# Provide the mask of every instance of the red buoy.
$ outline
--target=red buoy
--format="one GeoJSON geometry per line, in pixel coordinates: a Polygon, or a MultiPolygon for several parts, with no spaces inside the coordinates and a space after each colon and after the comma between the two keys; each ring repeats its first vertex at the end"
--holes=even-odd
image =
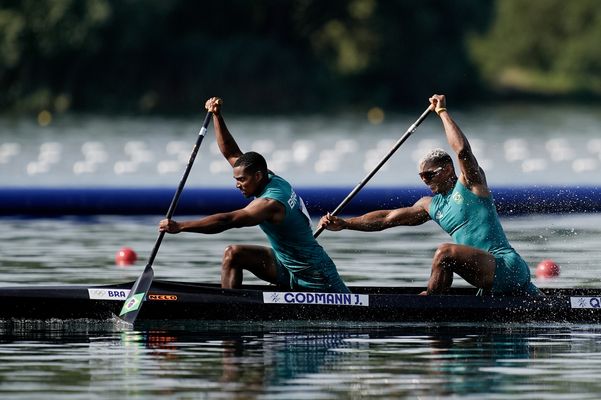
{"type": "Polygon", "coordinates": [[[537,278],[544,278],[542,279],[557,277],[560,273],[560,266],[550,259],[546,259],[541,261],[538,265],[536,269],[536,274],[537,278]]]}
{"type": "Polygon", "coordinates": [[[137,259],[137,255],[134,250],[128,247],[123,247],[115,254],[115,261],[117,265],[124,266],[131,265],[135,263],[137,259]]]}

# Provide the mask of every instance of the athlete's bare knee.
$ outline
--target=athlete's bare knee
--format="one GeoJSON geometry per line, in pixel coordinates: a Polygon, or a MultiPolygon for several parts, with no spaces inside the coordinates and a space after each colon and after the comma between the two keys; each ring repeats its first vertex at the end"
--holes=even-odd
{"type": "Polygon", "coordinates": [[[223,258],[222,264],[223,268],[229,268],[234,266],[236,260],[240,254],[242,250],[240,246],[236,245],[230,245],[225,248],[223,258]]]}
{"type": "Polygon", "coordinates": [[[446,268],[451,266],[453,262],[455,253],[454,249],[455,245],[448,243],[442,243],[437,249],[434,255],[433,262],[433,266],[442,268],[446,268]]]}

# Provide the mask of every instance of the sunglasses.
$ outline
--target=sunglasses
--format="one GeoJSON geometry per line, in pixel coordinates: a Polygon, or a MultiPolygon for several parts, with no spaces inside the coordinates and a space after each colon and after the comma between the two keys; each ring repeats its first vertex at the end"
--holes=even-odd
{"type": "Polygon", "coordinates": [[[439,174],[443,169],[443,167],[439,167],[435,169],[430,171],[424,171],[419,173],[419,176],[424,180],[429,181],[431,180],[439,174]]]}

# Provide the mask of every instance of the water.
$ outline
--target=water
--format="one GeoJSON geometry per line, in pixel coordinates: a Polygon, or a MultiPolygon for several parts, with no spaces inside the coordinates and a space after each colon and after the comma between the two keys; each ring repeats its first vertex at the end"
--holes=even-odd
{"type": "MultiPolygon", "coordinates": [[[[158,222],[162,217],[131,217],[103,216],[86,218],[33,219],[1,218],[3,228],[0,232],[0,282],[5,286],[32,284],[106,284],[136,279],[147,259],[158,234],[158,222]],[[114,261],[115,253],[122,246],[129,246],[139,254],[138,266],[116,267],[114,261]]],[[[375,233],[364,233],[349,231],[321,233],[320,242],[335,261],[344,279],[350,284],[391,286],[400,285],[419,286],[424,284],[429,276],[431,260],[437,245],[450,239],[432,221],[417,227],[401,227],[375,233]]],[[[550,257],[563,267],[561,279],[540,282],[545,286],[599,286],[598,246],[601,235],[601,215],[534,216],[503,219],[503,224],[512,244],[529,263],[533,273],[539,260],[550,257]]],[[[258,227],[226,231],[217,235],[203,235],[187,233],[165,236],[154,265],[156,279],[187,281],[219,282],[220,265],[224,248],[230,244],[252,243],[267,246],[268,242],[258,227]]],[[[244,281],[255,283],[260,282],[248,273],[244,281]]],[[[456,284],[461,285],[461,280],[457,279],[456,284]]]]}
{"type": "Polygon", "coordinates": [[[46,398],[51,399],[113,398],[226,399],[237,398],[290,399],[406,398],[435,399],[465,398],[486,399],[557,398],[566,399],[597,399],[601,386],[598,377],[601,370],[601,331],[598,326],[500,326],[356,325],[330,327],[326,325],[264,324],[241,326],[208,323],[169,327],[165,330],[138,332],[77,332],[74,327],[53,327],[18,326],[10,330],[4,328],[0,350],[0,389],[2,397],[14,399],[46,398]]]}
{"type": "MultiPolygon", "coordinates": [[[[15,399],[163,398],[176,399],[329,399],[390,398],[450,399],[455,398],[494,399],[550,398],[557,399],[597,399],[601,390],[601,326],[593,325],[364,324],[303,322],[236,324],[215,322],[142,326],[128,332],[111,321],[96,322],[84,321],[0,321],[0,398],[15,399]]],[[[0,186],[176,186],[202,119],[114,118],[91,116],[63,116],[44,129],[26,119],[0,118],[0,186]]],[[[157,236],[158,216],[136,217],[103,216],[82,218],[30,219],[0,218],[0,286],[80,284],[104,284],[135,280],[140,274],[157,236]],[[134,248],[140,258],[135,266],[117,267],[113,256],[122,245],[134,248]]],[[[601,108],[520,105],[468,110],[455,113],[471,140],[491,184],[542,184],[601,185],[601,108]]],[[[243,148],[263,151],[274,169],[298,185],[355,185],[418,115],[388,115],[383,125],[369,125],[363,117],[231,118],[227,122],[243,148]]],[[[424,286],[428,278],[431,259],[438,244],[450,240],[433,222],[417,227],[404,227],[376,233],[324,232],[320,239],[349,285],[424,286]]],[[[599,287],[599,243],[601,239],[601,215],[516,216],[502,221],[512,245],[528,260],[532,273],[541,259],[552,258],[563,267],[559,279],[535,281],[541,287],[599,287]]],[[[183,234],[165,237],[154,266],[157,279],[217,282],[223,249],[231,243],[268,244],[259,229],[247,228],[214,235],[183,234]]],[[[444,144],[440,134],[440,123],[430,116],[370,185],[418,184],[414,163],[427,147],[444,144]]],[[[211,134],[204,142],[188,184],[192,186],[231,186],[231,174],[217,152],[211,134]]],[[[454,286],[467,285],[457,277],[454,286]]],[[[250,276],[244,276],[246,282],[258,282],[250,276]]]]}
{"type": "MultiPolygon", "coordinates": [[[[65,116],[57,116],[52,126],[39,127],[34,120],[0,118],[0,186],[175,186],[184,169],[203,118],[165,119],[154,117],[65,116]]],[[[467,135],[491,185],[601,185],[601,107],[514,104],[452,112],[467,135]]],[[[340,116],[274,117],[270,118],[226,116],[228,126],[243,151],[253,150],[261,152],[266,158],[271,169],[291,181],[296,186],[327,185],[354,185],[370,171],[417,118],[421,112],[387,114],[383,124],[371,125],[362,113],[340,116]]],[[[435,115],[431,115],[388,162],[369,184],[374,186],[407,185],[421,185],[416,173],[416,162],[432,147],[442,147],[450,151],[443,134],[441,123],[435,115]]],[[[203,143],[189,181],[189,186],[233,186],[230,167],[218,151],[211,128],[203,143]]]]}
{"type": "MultiPolygon", "coordinates": [[[[320,323],[302,322],[274,323],[167,323],[124,331],[112,321],[92,323],[88,321],[66,321],[38,322],[9,321],[0,323],[0,398],[14,399],[163,398],[175,399],[234,398],[292,399],[401,398],[443,399],[448,398],[508,399],[534,398],[595,399],[601,389],[601,326],[565,325],[389,324],[320,323]]],[[[94,218],[30,219],[3,218],[0,233],[0,280],[3,286],[50,284],[97,284],[136,280],[156,238],[156,218],[100,217],[94,218]],[[134,267],[114,266],[114,253],[125,244],[137,250],[140,259],[134,267]]],[[[430,261],[437,244],[447,239],[432,222],[419,227],[399,228],[377,233],[324,232],[320,240],[336,262],[344,279],[351,285],[407,285],[423,287],[428,278],[430,261]]],[[[601,215],[508,218],[502,221],[512,242],[534,269],[540,258],[553,258],[563,267],[560,278],[536,282],[540,287],[580,286],[599,287],[598,244],[601,237],[601,215]]],[[[182,234],[166,236],[154,265],[157,279],[218,282],[222,250],[230,243],[267,244],[259,229],[249,228],[213,235],[182,234]]],[[[458,278],[454,285],[467,285],[458,278]]],[[[248,283],[257,281],[247,276],[248,283]]]]}

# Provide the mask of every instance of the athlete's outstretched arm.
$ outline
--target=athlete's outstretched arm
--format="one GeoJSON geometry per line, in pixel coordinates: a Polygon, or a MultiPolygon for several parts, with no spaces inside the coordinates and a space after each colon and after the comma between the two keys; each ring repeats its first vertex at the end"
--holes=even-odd
{"type": "Polygon", "coordinates": [[[379,231],[398,226],[412,226],[422,224],[431,219],[428,213],[431,197],[424,197],[416,202],[413,206],[389,210],[381,210],[370,212],[360,216],[345,219],[328,214],[322,217],[319,223],[319,226],[331,231],[337,231],[345,229],[361,231],[379,231]]]}
{"type": "Polygon", "coordinates": [[[174,220],[165,219],[159,222],[159,230],[168,233],[192,232],[208,234],[216,234],[231,229],[244,227],[255,226],[265,221],[272,222],[279,219],[282,214],[285,214],[285,209],[282,204],[272,199],[264,199],[260,198],[254,200],[248,205],[245,208],[230,212],[214,214],[197,220],[192,220],[179,222],[174,220]]]}

